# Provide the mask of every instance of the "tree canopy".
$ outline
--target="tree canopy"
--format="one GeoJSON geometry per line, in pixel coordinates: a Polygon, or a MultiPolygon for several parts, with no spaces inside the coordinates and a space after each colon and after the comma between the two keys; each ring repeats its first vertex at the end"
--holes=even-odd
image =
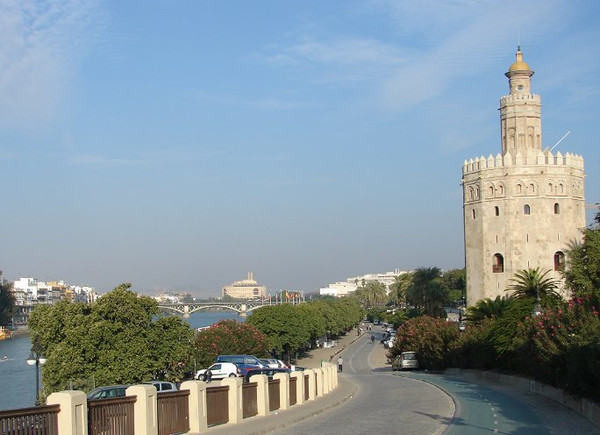
{"type": "Polygon", "coordinates": [[[600,225],[595,228],[589,228],[584,230],[582,243],[574,247],[568,253],[569,263],[569,267],[565,274],[566,282],[567,287],[571,290],[574,297],[591,299],[591,303],[597,306],[600,301],[600,225]]]}
{"type": "Polygon", "coordinates": [[[122,284],[92,304],[61,302],[54,305],[39,305],[32,313],[29,320],[29,326],[32,337],[39,345],[47,359],[47,363],[43,366],[43,382],[46,393],[72,388],[88,391],[96,385],[126,384],[157,379],[172,381],[180,381],[185,371],[189,370],[191,342],[194,333],[187,323],[176,317],[159,318],[157,303],[151,297],[139,296],[129,289],[131,284],[122,284]]]}
{"type": "Polygon", "coordinates": [[[437,317],[445,317],[444,305],[447,300],[447,291],[441,280],[442,273],[440,269],[436,267],[424,268],[417,268],[413,273],[411,285],[407,290],[406,297],[407,303],[413,307],[418,311],[430,316],[437,317]]]}
{"type": "MultiPolygon", "coordinates": [[[[0,282],[0,326],[5,326],[11,322],[12,316],[14,312],[15,306],[15,300],[13,292],[11,291],[12,283],[0,282]]],[[[0,280],[2,274],[0,270],[0,280]]]]}

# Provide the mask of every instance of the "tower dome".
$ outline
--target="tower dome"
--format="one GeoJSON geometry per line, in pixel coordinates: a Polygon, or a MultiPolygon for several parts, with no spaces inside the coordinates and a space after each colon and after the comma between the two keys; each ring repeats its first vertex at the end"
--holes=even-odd
{"type": "Polygon", "coordinates": [[[520,46],[519,46],[516,53],[516,60],[511,66],[510,65],[509,72],[520,71],[531,71],[529,65],[525,62],[523,60],[523,52],[520,50],[520,46]]]}

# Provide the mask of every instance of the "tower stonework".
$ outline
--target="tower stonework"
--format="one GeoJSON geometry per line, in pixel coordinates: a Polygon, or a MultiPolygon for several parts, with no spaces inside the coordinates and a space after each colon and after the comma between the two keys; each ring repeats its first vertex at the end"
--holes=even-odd
{"type": "Polygon", "coordinates": [[[531,79],[533,72],[523,60],[523,53],[518,48],[515,60],[506,75],[509,81],[509,94],[500,98],[501,152],[495,156],[479,157],[464,162],[462,172],[465,257],[467,280],[467,302],[470,307],[482,299],[508,295],[505,291],[516,272],[523,269],[540,267],[543,271],[550,270],[549,277],[562,279],[561,271],[565,268],[567,250],[573,243],[581,241],[581,230],[585,227],[584,160],[580,155],[557,152],[542,148],[541,111],[541,97],[531,93],[531,79]]]}

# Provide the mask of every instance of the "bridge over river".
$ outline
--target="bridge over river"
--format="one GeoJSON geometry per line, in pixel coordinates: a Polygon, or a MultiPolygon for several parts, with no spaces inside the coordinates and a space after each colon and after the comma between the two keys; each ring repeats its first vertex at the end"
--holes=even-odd
{"type": "Polygon", "coordinates": [[[289,304],[296,305],[303,302],[298,300],[286,302],[279,301],[257,300],[249,300],[247,301],[234,301],[226,302],[222,301],[204,302],[182,303],[161,303],[157,306],[163,311],[175,314],[179,314],[186,318],[192,313],[202,310],[227,310],[237,312],[240,316],[245,317],[250,312],[258,308],[266,306],[271,306],[280,305],[284,303],[289,304]]]}

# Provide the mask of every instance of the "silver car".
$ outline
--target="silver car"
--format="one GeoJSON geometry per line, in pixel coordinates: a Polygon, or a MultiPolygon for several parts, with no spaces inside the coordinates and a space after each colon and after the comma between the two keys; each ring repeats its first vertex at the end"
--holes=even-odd
{"type": "Polygon", "coordinates": [[[418,369],[418,361],[416,352],[412,351],[407,351],[397,355],[392,364],[392,370],[418,369]]]}

